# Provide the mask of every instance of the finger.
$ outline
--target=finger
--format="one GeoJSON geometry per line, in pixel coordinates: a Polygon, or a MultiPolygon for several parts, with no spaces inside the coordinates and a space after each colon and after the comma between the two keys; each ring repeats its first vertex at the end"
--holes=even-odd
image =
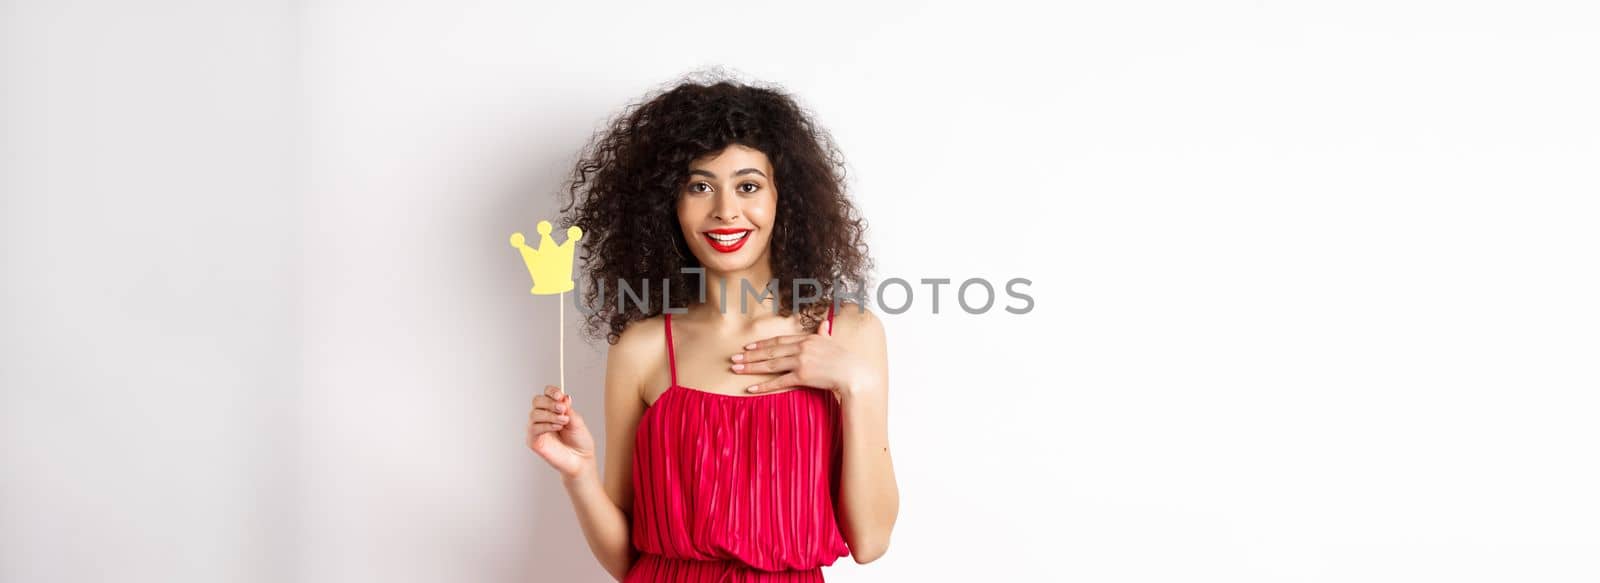
{"type": "Polygon", "coordinates": [[[532,429],[531,437],[536,437],[541,434],[561,431],[565,427],[563,424],[549,423],[535,423],[531,425],[532,429]]]}
{"type": "Polygon", "coordinates": [[[741,363],[732,365],[733,372],[743,374],[760,374],[792,371],[799,365],[799,359],[795,356],[786,356],[775,359],[745,364],[741,363]]]}
{"type": "Polygon", "coordinates": [[[764,393],[802,384],[795,373],[789,373],[777,378],[747,387],[746,391],[750,393],[764,393]]]}
{"type": "Polygon", "coordinates": [[[769,338],[747,344],[744,348],[747,350],[754,350],[779,345],[790,344],[802,341],[812,335],[806,334],[799,334],[795,335],[786,335],[769,338]]]}
{"type": "Polygon", "coordinates": [[[554,385],[547,385],[545,388],[544,394],[555,400],[561,400],[566,396],[564,392],[561,388],[554,385]]]}
{"type": "Polygon", "coordinates": [[[730,358],[734,362],[750,363],[798,354],[800,350],[801,343],[791,343],[737,353],[730,358]]]}
{"type": "Polygon", "coordinates": [[[541,394],[541,396],[533,397],[533,408],[542,408],[542,410],[550,410],[550,412],[565,413],[571,406],[571,396],[568,396],[568,400],[555,400],[541,394]]]}
{"type": "Polygon", "coordinates": [[[537,422],[557,423],[564,424],[570,421],[570,416],[540,409],[542,410],[534,410],[529,416],[530,421],[537,422]]]}
{"type": "Polygon", "coordinates": [[[556,401],[545,395],[540,395],[535,397],[533,404],[533,408],[537,410],[540,409],[554,411],[558,413],[564,413],[570,408],[568,401],[556,401]]]}

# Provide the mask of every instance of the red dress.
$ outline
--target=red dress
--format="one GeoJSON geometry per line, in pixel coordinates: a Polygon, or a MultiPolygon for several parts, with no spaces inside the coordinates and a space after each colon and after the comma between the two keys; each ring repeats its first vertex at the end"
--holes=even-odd
{"type": "Polygon", "coordinates": [[[672,384],[639,419],[632,462],[633,497],[630,540],[640,554],[625,576],[624,583],[818,582],[824,580],[821,568],[850,553],[835,519],[842,447],[840,407],[832,392],[802,386],[754,396],[735,396],[689,388],[677,383],[670,314],[666,315],[666,338],[672,384]]]}

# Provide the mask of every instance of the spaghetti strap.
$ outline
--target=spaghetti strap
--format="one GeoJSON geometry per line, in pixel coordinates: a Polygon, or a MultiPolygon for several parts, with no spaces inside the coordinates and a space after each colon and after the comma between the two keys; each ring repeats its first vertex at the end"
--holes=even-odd
{"type": "Polygon", "coordinates": [[[671,378],[671,383],[674,387],[678,384],[676,375],[675,358],[673,343],[671,320],[671,313],[665,313],[665,335],[669,360],[669,367],[671,378]]]}
{"type": "Polygon", "coordinates": [[[828,335],[832,336],[833,329],[834,313],[834,303],[830,302],[829,310],[827,319],[828,323],[828,335]]]}

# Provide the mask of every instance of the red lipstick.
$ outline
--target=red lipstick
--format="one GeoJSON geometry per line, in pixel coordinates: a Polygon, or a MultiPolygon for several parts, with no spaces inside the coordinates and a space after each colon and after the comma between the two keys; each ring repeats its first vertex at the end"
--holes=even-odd
{"type": "Polygon", "coordinates": [[[720,228],[702,232],[702,236],[714,250],[723,253],[733,253],[740,249],[749,238],[752,229],[730,228],[720,228]]]}

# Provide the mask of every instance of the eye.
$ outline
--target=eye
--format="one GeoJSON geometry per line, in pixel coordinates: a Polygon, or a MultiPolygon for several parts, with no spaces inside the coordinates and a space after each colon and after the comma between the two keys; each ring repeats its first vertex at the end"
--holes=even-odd
{"type": "Polygon", "coordinates": [[[741,191],[747,193],[752,193],[760,189],[760,184],[753,182],[747,182],[740,185],[741,191]],[[747,190],[742,189],[746,186],[754,187],[747,190]]]}
{"type": "Polygon", "coordinates": [[[708,192],[710,187],[709,183],[701,182],[697,182],[689,185],[688,190],[691,192],[699,193],[702,192],[708,192]],[[701,185],[707,188],[704,190],[700,189],[701,185]]]}

